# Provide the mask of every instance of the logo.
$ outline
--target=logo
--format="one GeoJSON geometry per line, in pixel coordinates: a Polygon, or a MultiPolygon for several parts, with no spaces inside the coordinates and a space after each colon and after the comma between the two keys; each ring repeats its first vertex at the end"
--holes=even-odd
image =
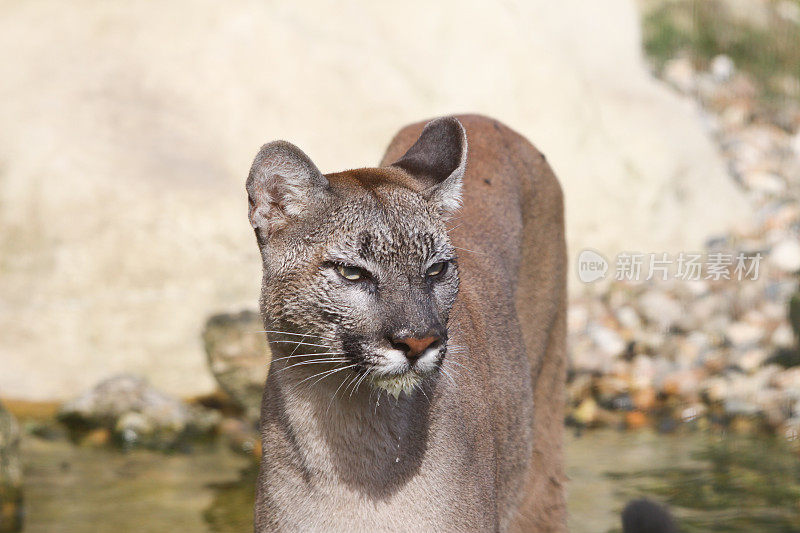
{"type": "Polygon", "coordinates": [[[585,283],[591,283],[604,278],[609,268],[609,263],[602,255],[592,250],[586,249],[581,252],[578,257],[578,276],[580,280],[585,283]]]}

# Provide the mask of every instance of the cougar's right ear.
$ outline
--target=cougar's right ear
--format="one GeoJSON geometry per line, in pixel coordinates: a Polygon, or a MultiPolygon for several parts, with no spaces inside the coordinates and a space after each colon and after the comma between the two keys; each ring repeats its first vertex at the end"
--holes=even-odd
{"type": "Polygon", "coordinates": [[[462,179],[465,173],[467,158],[467,135],[460,121],[454,117],[443,117],[429,122],[424,128],[417,140],[400,159],[391,165],[403,169],[421,183],[424,187],[423,194],[443,216],[447,217],[457,210],[461,202],[462,179]]]}
{"type": "Polygon", "coordinates": [[[301,216],[317,198],[321,196],[329,184],[327,180],[304,152],[287,141],[275,141],[262,146],[255,158],[246,183],[249,205],[249,219],[253,228],[262,230],[269,236],[288,224],[290,218],[301,216]]]}

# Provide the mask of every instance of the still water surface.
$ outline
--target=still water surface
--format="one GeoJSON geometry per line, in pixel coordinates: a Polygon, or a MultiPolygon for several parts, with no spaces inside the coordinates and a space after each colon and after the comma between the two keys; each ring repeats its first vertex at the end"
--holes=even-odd
{"type": "MultiPolygon", "coordinates": [[[[684,531],[800,531],[800,457],[781,442],[768,437],[759,439],[694,433],[663,435],[646,432],[620,432],[606,430],[567,435],[570,530],[577,532],[619,531],[619,514],[626,501],[643,495],[671,505],[684,531]]],[[[250,461],[222,447],[172,455],[146,451],[121,452],[76,447],[61,441],[50,442],[28,437],[23,446],[26,480],[26,532],[237,532],[252,531],[253,488],[255,472],[250,461]]]]}

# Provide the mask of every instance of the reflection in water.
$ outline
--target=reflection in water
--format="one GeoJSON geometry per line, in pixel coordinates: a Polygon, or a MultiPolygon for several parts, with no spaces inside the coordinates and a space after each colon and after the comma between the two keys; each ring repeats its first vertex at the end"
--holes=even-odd
{"type": "Polygon", "coordinates": [[[253,530],[254,489],[257,475],[257,468],[254,464],[242,469],[240,476],[236,481],[223,483],[215,483],[210,486],[215,493],[211,505],[204,511],[203,516],[210,527],[210,531],[217,533],[237,533],[253,530]]]}
{"type": "Polygon", "coordinates": [[[587,433],[580,437],[571,436],[568,440],[568,473],[570,477],[570,527],[572,531],[620,531],[619,514],[627,501],[644,496],[666,504],[675,515],[683,532],[738,531],[744,532],[765,531],[800,531],[800,456],[785,443],[771,436],[752,437],[691,432],[667,435],[643,432],[621,433],[608,430],[587,433]]]}
{"type": "Polygon", "coordinates": [[[703,462],[699,466],[661,467],[632,472],[619,471],[610,475],[619,483],[621,491],[630,494],[634,492],[653,494],[680,512],[682,531],[688,532],[731,531],[800,531],[800,460],[788,451],[785,444],[773,438],[733,438],[709,438],[703,449],[695,453],[695,458],[703,462]]]}
{"type": "MultiPolygon", "coordinates": [[[[770,437],[754,438],[730,436],[723,438],[699,432],[663,435],[647,432],[621,432],[602,430],[567,437],[570,530],[577,532],[620,531],[620,512],[628,500],[646,496],[670,506],[684,531],[800,531],[800,459],[786,445],[770,437]]],[[[48,442],[28,436],[23,445],[27,515],[26,531],[111,532],[207,531],[221,533],[252,531],[253,499],[256,469],[251,459],[241,457],[222,447],[196,448],[192,453],[170,455],[149,451],[120,452],[78,447],[62,441],[48,442]]]]}

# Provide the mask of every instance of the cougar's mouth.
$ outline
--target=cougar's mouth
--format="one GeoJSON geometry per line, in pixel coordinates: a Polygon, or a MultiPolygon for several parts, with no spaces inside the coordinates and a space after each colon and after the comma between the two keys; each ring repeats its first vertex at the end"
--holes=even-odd
{"type": "Polygon", "coordinates": [[[388,375],[377,375],[372,377],[371,381],[372,385],[387,392],[397,398],[402,392],[409,394],[422,383],[425,377],[412,370],[402,374],[388,375]]]}
{"type": "Polygon", "coordinates": [[[446,338],[434,348],[426,350],[417,357],[410,358],[400,349],[394,347],[377,344],[361,339],[351,337],[344,339],[343,349],[349,359],[358,365],[358,371],[367,374],[367,379],[372,386],[397,397],[402,393],[410,394],[413,390],[421,385],[424,380],[438,371],[446,352],[446,338]]]}
{"type": "Polygon", "coordinates": [[[389,393],[396,397],[402,392],[408,394],[421,385],[424,379],[438,372],[446,351],[445,345],[422,356],[414,361],[410,361],[403,355],[396,350],[388,350],[378,358],[379,362],[370,368],[372,385],[389,393]]]}

